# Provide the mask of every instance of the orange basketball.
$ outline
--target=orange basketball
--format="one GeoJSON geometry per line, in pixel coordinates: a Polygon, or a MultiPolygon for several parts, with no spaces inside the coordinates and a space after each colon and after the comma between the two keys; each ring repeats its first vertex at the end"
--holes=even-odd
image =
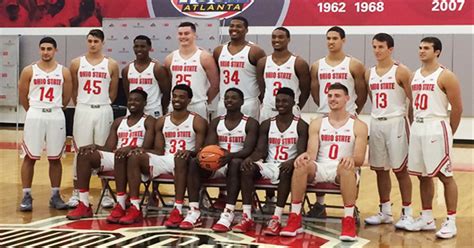
{"type": "Polygon", "coordinates": [[[219,169],[219,160],[223,155],[224,157],[226,150],[217,145],[208,145],[201,150],[198,156],[201,168],[206,169],[204,170],[214,171],[218,169],[219,169]]]}

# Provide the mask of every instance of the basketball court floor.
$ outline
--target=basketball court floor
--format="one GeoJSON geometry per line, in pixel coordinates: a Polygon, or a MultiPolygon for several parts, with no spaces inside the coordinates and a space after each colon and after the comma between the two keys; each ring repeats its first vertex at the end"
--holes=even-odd
{"type": "MultiPolygon", "coordinates": [[[[22,197],[20,173],[21,158],[19,158],[15,143],[22,134],[12,130],[2,129],[0,135],[0,247],[48,246],[75,247],[80,246],[123,247],[152,247],[175,246],[210,247],[273,247],[278,246],[301,247],[449,247],[474,247],[474,167],[473,160],[474,150],[472,146],[456,146],[453,156],[455,175],[459,190],[459,198],[457,214],[458,235],[449,241],[436,239],[434,231],[412,233],[396,230],[392,225],[370,226],[361,223],[358,230],[359,241],[354,243],[343,243],[338,240],[341,226],[338,218],[305,222],[305,232],[293,238],[264,236],[261,232],[264,221],[260,220],[255,230],[244,234],[236,234],[231,232],[224,234],[214,234],[210,228],[218,213],[211,214],[205,218],[203,227],[190,232],[166,229],[163,225],[167,212],[163,211],[152,214],[141,223],[128,226],[112,225],[104,222],[109,210],[103,210],[95,218],[69,222],[65,217],[66,211],[53,210],[48,207],[50,193],[47,160],[44,158],[36,164],[32,192],[34,200],[32,212],[24,213],[17,210],[22,197]]],[[[378,198],[375,174],[367,166],[363,166],[359,196],[357,202],[362,220],[378,211],[378,198]]],[[[72,191],[72,153],[67,153],[63,160],[62,195],[66,202],[72,191]]],[[[436,179],[435,186],[435,196],[433,204],[437,227],[439,228],[446,214],[442,186],[436,179]]],[[[398,220],[401,201],[396,180],[392,174],[392,197],[394,216],[398,220]]],[[[97,206],[99,197],[100,181],[94,176],[91,183],[91,203],[97,206]]],[[[418,180],[413,177],[413,208],[416,217],[420,209],[418,180]]],[[[341,200],[340,196],[326,196],[327,204],[339,204],[341,200]]],[[[342,211],[328,210],[328,215],[342,216],[342,211]]],[[[173,187],[164,186],[163,190],[172,193],[173,187]]],[[[218,194],[215,189],[210,194],[218,194]]]]}

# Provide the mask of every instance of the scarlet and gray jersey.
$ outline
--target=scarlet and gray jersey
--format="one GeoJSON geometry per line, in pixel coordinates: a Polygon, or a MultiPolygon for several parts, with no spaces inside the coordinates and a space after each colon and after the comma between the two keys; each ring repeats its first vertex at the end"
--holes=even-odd
{"type": "Polygon", "coordinates": [[[445,68],[440,66],[436,71],[426,77],[421,74],[421,68],[416,71],[413,79],[411,83],[413,97],[413,101],[414,117],[448,117],[448,104],[449,104],[447,96],[440,88],[438,84],[439,77],[442,72],[445,68]]]}
{"type": "Polygon", "coordinates": [[[351,115],[347,122],[343,126],[339,128],[335,128],[330,124],[328,116],[323,117],[320,129],[319,136],[319,149],[317,157],[315,162],[324,162],[339,161],[343,158],[352,156],[354,148],[355,141],[354,128],[354,123],[356,117],[351,115]]]}
{"type": "Polygon", "coordinates": [[[97,65],[91,65],[87,60],[85,56],[81,56],[79,67],[77,75],[78,79],[78,91],[77,102],[79,103],[93,105],[107,105],[111,103],[109,95],[109,91],[111,79],[111,76],[108,67],[109,63],[109,59],[105,58],[97,65]]]}
{"type": "Polygon", "coordinates": [[[292,55],[286,62],[281,65],[277,65],[273,60],[271,55],[266,57],[266,62],[264,71],[265,91],[264,95],[263,104],[275,108],[275,97],[279,89],[283,87],[287,87],[292,89],[295,94],[295,101],[297,105],[300,95],[299,80],[296,74],[295,67],[296,56],[292,55]]]}
{"type": "Polygon", "coordinates": [[[62,108],[62,98],[64,79],[62,70],[63,66],[58,63],[54,70],[50,72],[46,72],[40,69],[37,64],[32,64],[32,77],[29,85],[29,89],[28,98],[30,107],[39,108],[62,108]]]}
{"type": "Polygon", "coordinates": [[[129,126],[127,122],[129,117],[124,117],[121,122],[117,130],[117,134],[118,140],[117,145],[117,149],[128,146],[141,147],[144,141],[146,130],[145,125],[145,121],[148,116],[144,114],[140,120],[132,126],[129,126]]]}
{"type": "Polygon", "coordinates": [[[297,149],[298,133],[297,129],[299,118],[295,116],[290,126],[285,130],[283,132],[279,130],[276,121],[276,117],[273,117],[270,122],[270,126],[268,136],[268,154],[266,162],[281,163],[287,161],[287,160],[296,158],[297,154],[297,149]]]}
{"type": "Polygon", "coordinates": [[[207,99],[207,92],[210,86],[208,80],[207,75],[201,63],[200,58],[202,51],[200,48],[190,58],[186,59],[182,58],[178,50],[173,52],[172,61],[170,67],[172,79],[172,87],[178,84],[186,84],[191,87],[193,92],[193,96],[191,104],[208,100],[207,99]]]}
{"type": "Polygon", "coordinates": [[[221,53],[218,60],[218,64],[220,69],[220,97],[222,100],[227,89],[232,88],[239,88],[243,93],[245,99],[252,98],[257,98],[259,95],[259,90],[256,78],[256,66],[252,65],[249,59],[249,53],[251,46],[247,45],[240,51],[233,55],[228,51],[228,44],[225,44],[222,49],[221,53]]]}
{"type": "Polygon", "coordinates": [[[196,135],[193,126],[193,122],[195,117],[195,113],[190,113],[187,119],[180,124],[176,126],[171,120],[171,115],[169,114],[166,115],[163,128],[163,133],[165,140],[165,155],[175,154],[179,150],[186,150],[195,151],[195,137],[196,135]]]}
{"type": "Polygon", "coordinates": [[[133,62],[130,64],[127,76],[129,82],[130,88],[129,86],[130,91],[139,88],[146,92],[148,95],[147,100],[147,104],[145,107],[145,112],[149,111],[154,110],[161,105],[162,94],[160,90],[158,82],[154,74],[154,70],[155,64],[154,62],[150,62],[148,67],[142,72],[138,72],[133,62]]]}
{"type": "Polygon", "coordinates": [[[396,72],[398,67],[399,67],[397,63],[395,63],[388,72],[381,76],[377,74],[375,66],[370,69],[369,82],[369,87],[371,92],[372,100],[372,104],[371,115],[373,118],[388,117],[404,116],[406,113],[406,95],[404,90],[398,83],[396,77],[396,72]]]}
{"type": "Polygon", "coordinates": [[[238,125],[234,129],[230,130],[226,127],[225,122],[225,116],[219,116],[220,119],[218,123],[216,131],[218,136],[219,146],[233,153],[238,152],[243,149],[246,136],[246,127],[247,121],[249,117],[244,115],[238,125]]]}
{"type": "Polygon", "coordinates": [[[318,78],[320,87],[319,90],[319,106],[318,113],[328,113],[330,109],[329,109],[327,97],[328,92],[331,85],[335,83],[340,83],[347,87],[350,97],[349,101],[346,106],[347,111],[353,114],[355,113],[357,107],[355,103],[357,96],[355,93],[355,82],[353,77],[350,71],[350,63],[351,57],[347,56],[341,63],[334,67],[326,63],[326,58],[321,58],[319,61],[318,78]]]}

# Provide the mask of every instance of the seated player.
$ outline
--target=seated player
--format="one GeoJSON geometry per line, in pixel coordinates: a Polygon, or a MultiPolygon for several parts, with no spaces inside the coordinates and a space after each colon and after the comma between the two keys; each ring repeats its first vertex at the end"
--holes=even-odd
{"type": "Polygon", "coordinates": [[[148,178],[153,178],[163,174],[174,174],[175,180],[175,200],[174,209],[171,211],[170,216],[165,222],[165,227],[177,227],[183,219],[182,208],[186,186],[187,172],[189,160],[201,149],[205,139],[207,126],[207,122],[201,116],[187,110],[188,105],[191,101],[193,94],[191,88],[184,84],[179,84],[174,87],[172,91],[172,103],[173,111],[157,120],[155,126],[155,135],[154,150],[149,150],[141,149],[141,151],[132,153],[128,160],[127,174],[130,192],[130,197],[132,205],[127,212],[125,216],[119,212],[115,218],[122,224],[130,224],[138,221],[142,219],[142,214],[139,207],[139,192],[141,180],[141,175],[148,178]]]}
{"type": "Polygon", "coordinates": [[[241,170],[241,185],[243,209],[242,221],[231,229],[235,232],[240,232],[244,233],[253,228],[254,224],[251,214],[254,189],[254,180],[261,178],[270,179],[273,184],[278,184],[278,189],[277,202],[274,214],[263,232],[268,235],[279,235],[281,227],[281,219],[283,210],[291,188],[291,181],[295,158],[306,150],[308,128],[308,124],[298,117],[293,114],[292,110],[295,104],[295,94],[293,90],[285,87],[279,89],[275,99],[278,115],[264,121],[260,126],[258,143],[255,152],[243,162],[241,170]]]}
{"type": "Polygon", "coordinates": [[[89,203],[89,185],[92,171],[116,171],[115,182],[116,180],[117,199],[120,206],[124,211],[126,198],[125,192],[127,182],[124,173],[117,173],[126,170],[127,157],[132,150],[138,147],[142,147],[148,149],[152,147],[154,134],[153,128],[155,120],[153,117],[144,114],[144,108],[146,104],[147,94],[143,90],[135,89],[130,94],[127,104],[130,115],[116,119],[113,123],[107,141],[103,147],[93,144],[85,146],[80,148],[78,156],[77,176],[79,189],[79,203],[76,209],[69,212],[66,217],[72,220],[83,218],[92,217],[93,215],[92,209],[89,203]]]}
{"type": "Polygon", "coordinates": [[[346,111],[346,104],[349,100],[348,89],[338,82],[329,87],[328,96],[328,103],[331,111],[326,115],[311,122],[309,132],[307,150],[295,160],[291,191],[292,199],[291,212],[289,216],[287,226],[282,229],[280,236],[295,236],[303,231],[301,214],[302,202],[305,195],[307,184],[302,182],[314,183],[319,182],[329,182],[339,184],[344,204],[344,217],[342,221],[342,229],[340,239],[344,241],[355,241],[357,237],[354,215],[354,210],[357,192],[357,184],[359,177],[356,169],[363,165],[367,144],[368,129],[367,125],[346,111]]]}
{"type": "Polygon", "coordinates": [[[206,144],[211,145],[215,144],[227,150],[226,154],[221,158],[220,163],[221,167],[216,171],[212,172],[201,168],[197,159],[191,160],[188,176],[188,189],[190,210],[184,220],[179,226],[182,229],[191,229],[201,225],[199,205],[199,192],[201,185],[201,179],[206,178],[226,178],[228,192],[225,209],[217,223],[212,226],[212,229],[217,232],[225,232],[229,231],[234,218],[234,210],[240,188],[240,167],[243,159],[249,156],[253,150],[256,144],[258,132],[258,121],[241,113],[241,107],[243,104],[244,95],[238,88],[230,88],[225,92],[224,99],[224,104],[227,111],[226,115],[218,117],[212,120],[210,124],[206,144]]]}

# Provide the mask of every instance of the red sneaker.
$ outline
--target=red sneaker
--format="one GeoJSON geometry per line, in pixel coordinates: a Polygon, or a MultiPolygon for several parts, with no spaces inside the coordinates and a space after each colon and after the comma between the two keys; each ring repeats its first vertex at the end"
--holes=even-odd
{"type": "Polygon", "coordinates": [[[272,216],[272,217],[269,221],[266,228],[262,231],[264,235],[277,236],[279,235],[282,228],[281,225],[280,220],[278,216],[272,216]]]}
{"type": "Polygon", "coordinates": [[[217,223],[212,226],[212,230],[216,232],[227,232],[231,230],[230,225],[231,227],[234,217],[234,213],[231,211],[225,208],[223,214],[222,212],[220,218],[217,223]]]}
{"type": "Polygon", "coordinates": [[[189,210],[186,217],[181,223],[179,226],[180,229],[186,230],[190,230],[194,228],[194,227],[198,227],[202,225],[202,222],[200,217],[200,213],[199,209],[193,209],[189,210]]]}
{"type": "Polygon", "coordinates": [[[356,241],[357,237],[356,232],[356,227],[355,220],[353,217],[347,216],[349,217],[344,217],[342,220],[342,227],[341,234],[339,238],[342,241],[356,241]]]}
{"type": "Polygon", "coordinates": [[[180,225],[184,218],[177,208],[174,208],[171,212],[169,217],[165,222],[165,226],[168,228],[176,228],[180,225]]]}
{"type": "Polygon", "coordinates": [[[110,213],[106,220],[109,223],[119,223],[120,218],[122,218],[126,214],[125,210],[121,207],[121,205],[117,203],[110,213]]]}
{"type": "Polygon", "coordinates": [[[302,223],[302,215],[300,214],[290,213],[289,216],[287,223],[287,227],[286,225],[280,232],[280,235],[283,236],[288,236],[293,237],[300,233],[302,233],[304,230],[301,223],[302,223]]]}
{"type": "Polygon", "coordinates": [[[119,223],[122,224],[131,224],[141,222],[143,219],[142,212],[139,210],[132,204],[127,210],[125,216],[124,216],[119,219],[119,223]]]}
{"type": "Polygon", "coordinates": [[[243,213],[242,218],[239,224],[235,225],[232,229],[232,231],[239,233],[245,233],[248,231],[253,229],[254,227],[254,222],[252,219],[248,218],[247,214],[243,213]]]}
{"type": "Polygon", "coordinates": [[[67,219],[72,220],[77,220],[83,218],[88,218],[93,217],[93,213],[92,209],[90,205],[86,207],[83,202],[79,202],[79,203],[75,209],[69,212],[66,216],[67,219]]]}

